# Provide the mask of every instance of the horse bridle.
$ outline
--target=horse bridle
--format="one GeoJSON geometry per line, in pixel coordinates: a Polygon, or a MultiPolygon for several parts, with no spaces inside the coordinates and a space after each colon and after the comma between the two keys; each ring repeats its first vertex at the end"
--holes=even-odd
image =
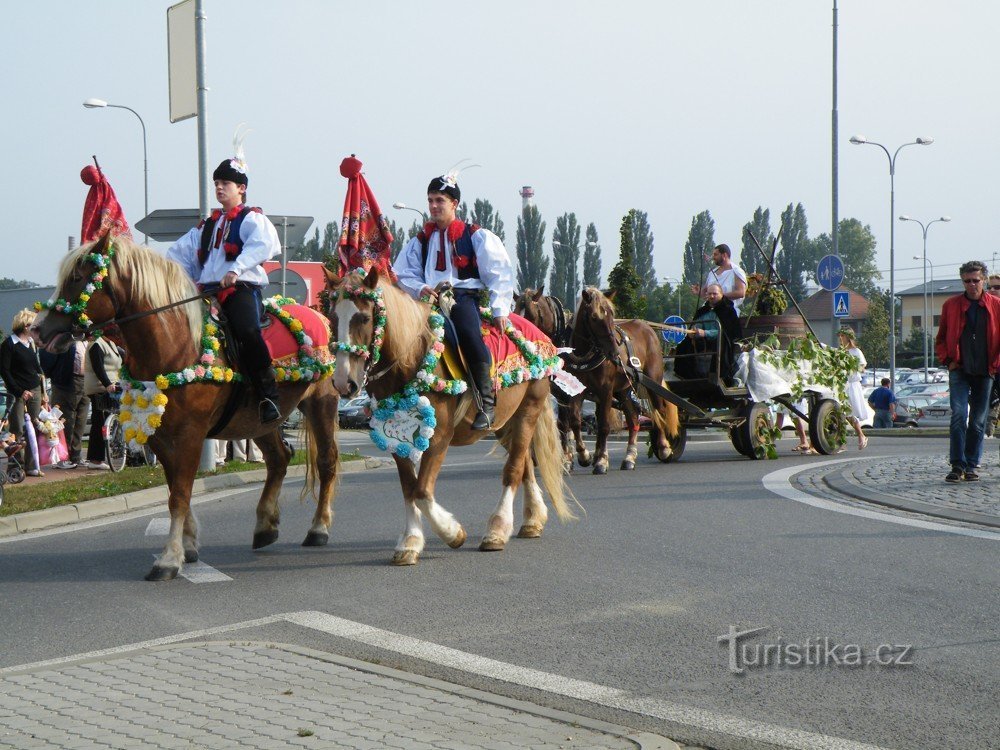
{"type": "Polygon", "coordinates": [[[358,285],[349,285],[345,282],[335,292],[325,291],[328,316],[342,294],[352,297],[358,297],[371,300],[374,308],[372,341],[366,345],[355,345],[348,342],[331,342],[329,347],[332,352],[341,351],[353,356],[361,356],[368,360],[363,373],[363,381],[360,386],[363,390],[368,384],[378,380],[390,372],[396,364],[395,360],[379,372],[372,372],[381,359],[381,339],[384,334],[386,319],[385,308],[381,289],[370,290],[358,285]]]}

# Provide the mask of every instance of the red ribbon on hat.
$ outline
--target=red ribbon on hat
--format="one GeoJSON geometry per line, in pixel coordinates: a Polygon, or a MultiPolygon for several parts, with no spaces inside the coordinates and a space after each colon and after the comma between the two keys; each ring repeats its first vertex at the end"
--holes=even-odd
{"type": "Polygon", "coordinates": [[[393,238],[388,225],[368,184],[361,172],[363,164],[353,154],[341,162],[340,173],[349,181],[344,206],[341,232],[338,244],[341,277],[358,268],[367,271],[374,265],[394,283],[397,279],[392,269],[390,248],[393,238]]]}
{"type": "Polygon", "coordinates": [[[94,241],[109,232],[113,236],[122,236],[132,238],[128,223],[125,218],[123,210],[112,188],[100,168],[88,165],[80,173],[81,180],[86,184],[91,186],[84,205],[80,240],[81,244],[94,241]]]}

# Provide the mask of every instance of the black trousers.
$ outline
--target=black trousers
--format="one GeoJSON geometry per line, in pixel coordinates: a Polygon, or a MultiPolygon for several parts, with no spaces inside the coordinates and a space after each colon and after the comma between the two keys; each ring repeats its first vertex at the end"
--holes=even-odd
{"type": "Polygon", "coordinates": [[[451,311],[450,317],[455,327],[461,352],[470,368],[491,362],[491,355],[481,335],[482,321],[479,311],[478,302],[480,290],[472,290],[454,289],[456,302],[451,311]]]}
{"type": "Polygon", "coordinates": [[[259,390],[259,383],[262,371],[267,370],[271,364],[271,357],[261,334],[260,321],[263,310],[260,287],[236,286],[234,292],[228,296],[221,306],[228,320],[230,332],[238,344],[240,369],[246,378],[259,390]]]}

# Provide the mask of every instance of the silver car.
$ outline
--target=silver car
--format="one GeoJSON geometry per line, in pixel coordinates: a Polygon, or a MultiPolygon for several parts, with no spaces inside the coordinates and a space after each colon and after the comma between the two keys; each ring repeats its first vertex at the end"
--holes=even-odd
{"type": "Polygon", "coordinates": [[[917,415],[917,423],[919,427],[946,427],[950,426],[952,411],[950,405],[950,397],[946,396],[918,410],[917,415]]]}

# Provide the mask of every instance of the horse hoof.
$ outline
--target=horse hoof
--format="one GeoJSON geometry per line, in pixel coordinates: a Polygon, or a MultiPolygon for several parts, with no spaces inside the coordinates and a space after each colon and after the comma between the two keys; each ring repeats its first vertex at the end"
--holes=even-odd
{"type": "Polygon", "coordinates": [[[526,538],[524,539],[539,538],[542,536],[542,528],[532,525],[522,525],[517,534],[517,538],[526,538]]]}
{"type": "Polygon", "coordinates": [[[568,461],[563,463],[563,469],[566,474],[571,474],[573,470],[574,466],[573,461],[568,461]]]}
{"type": "Polygon", "coordinates": [[[416,565],[419,559],[419,552],[412,550],[403,550],[395,552],[391,562],[392,566],[409,566],[416,565]]]}
{"type": "Polygon", "coordinates": [[[579,457],[578,455],[577,461],[581,467],[589,467],[592,462],[591,456],[585,456],[579,457]]]}
{"type": "Polygon", "coordinates": [[[608,470],[607,465],[602,463],[599,463],[594,466],[593,470],[593,474],[598,475],[603,475],[607,474],[608,470]]]}
{"type": "Polygon", "coordinates": [[[460,548],[465,542],[467,538],[467,534],[463,527],[459,526],[459,532],[454,539],[450,542],[448,544],[449,547],[455,549],[460,548]]]}
{"type": "Polygon", "coordinates": [[[630,471],[635,469],[635,462],[630,460],[626,459],[621,464],[620,470],[625,471],[630,471]]]}
{"type": "Polygon", "coordinates": [[[484,538],[479,547],[480,551],[504,551],[506,544],[502,539],[492,538],[484,538]]]}
{"type": "Polygon", "coordinates": [[[154,582],[163,581],[169,581],[175,579],[179,572],[179,568],[171,566],[165,567],[154,565],[150,572],[145,576],[145,580],[154,582]]]}
{"type": "Polygon", "coordinates": [[[310,531],[301,545],[307,547],[314,547],[325,546],[328,544],[329,534],[325,532],[310,531]]]}
{"type": "Polygon", "coordinates": [[[254,534],[252,546],[254,550],[267,546],[275,542],[278,538],[279,534],[277,530],[270,530],[258,532],[254,534]]]}
{"type": "Polygon", "coordinates": [[[197,550],[185,550],[184,563],[193,563],[199,561],[199,554],[197,550]]]}

